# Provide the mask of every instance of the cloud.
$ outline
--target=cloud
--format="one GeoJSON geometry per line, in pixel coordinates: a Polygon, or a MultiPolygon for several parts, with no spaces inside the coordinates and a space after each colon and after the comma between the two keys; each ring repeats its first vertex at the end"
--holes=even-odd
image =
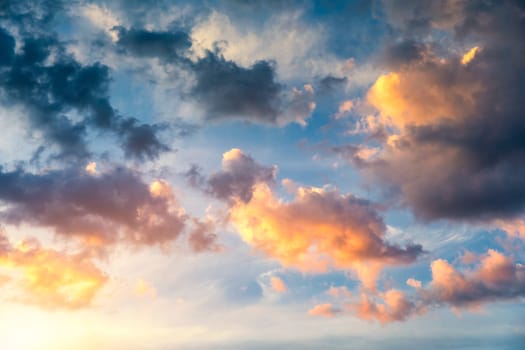
{"type": "Polygon", "coordinates": [[[190,246],[194,252],[215,251],[221,251],[221,246],[217,242],[217,234],[215,233],[216,227],[215,222],[211,220],[202,221],[196,218],[192,219],[193,226],[189,234],[188,239],[190,246]]]}
{"type": "Polygon", "coordinates": [[[383,324],[398,321],[403,321],[417,312],[417,306],[406,298],[402,291],[391,289],[381,294],[380,293],[379,298],[374,298],[362,292],[360,301],[348,305],[350,312],[355,314],[358,317],[365,320],[376,320],[383,324]],[[376,300],[380,298],[380,302],[376,300]]]}
{"type": "Polygon", "coordinates": [[[160,153],[170,150],[158,137],[159,125],[142,123],[137,118],[121,116],[111,105],[109,94],[110,73],[108,67],[98,63],[83,65],[66,52],[64,45],[55,36],[28,34],[22,36],[18,42],[20,49],[14,52],[15,38],[4,29],[0,29],[0,44],[3,52],[0,64],[4,67],[0,72],[0,90],[3,94],[1,101],[4,105],[17,105],[23,107],[27,120],[33,131],[39,131],[43,134],[42,141],[48,146],[58,147],[58,156],[64,158],[87,158],[90,154],[86,137],[88,129],[108,131],[116,135],[123,147],[126,156],[139,159],[156,158],[160,153]]]}
{"type": "Polygon", "coordinates": [[[163,61],[167,62],[176,60],[181,54],[190,49],[192,43],[188,34],[183,31],[150,31],[143,29],[130,28],[129,30],[123,27],[118,27],[118,38],[117,45],[120,49],[129,54],[137,57],[150,58],[157,58],[163,61]]]}
{"type": "Polygon", "coordinates": [[[407,285],[417,289],[417,288],[421,288],[422,284],[421,281],[417,280],[413,278],[408,278],[406,282],[407,285]]]}
{"type": "MultiPolygon", "coordinates": [[[[383,151],[363,168],[369,179],[378,181],[391,193],[399,193],[402,203],[410,207],[419,219],[428,220],[444,219],[478,221],[513,218],[521,214],[525,208],[525,185],[521,179],[525,173],[525,144],[522,137],[525,127],[521,105],[525,97],[523,80],[515,78],[525,72],[522,56],[525,52],[525,44],[515,38],[523,36],[522,9],[512,2],[491,3],[486,6],[468,6],[464,3],[447,2],[440,11],[441,2],[430,2],[436,12],[428,13],[429,18],[421,17],[425,32],[437,27],[448,30],[478,44],[484,50],[476,50],[466,65],[464,55],[473,52],[470,45],[461,52],[453,51],[442,57],[432,51],[436,45],[411,43],[416,48],[425,47],[422,54],[412,54],[403,60],[411,62],[380,76],[367,93],[367,102],[376,109],[382,123],[386,125],[387,136],[381,143],[383,151]],[[458,9],[457,15],[451,8],[458,9]]],[[[418,12],[411,13],[413,4],[404,9],[396,7],[396,16],[409,15],[414,17],[418,12]]],[[[422,9],[420,16],[428,12],[422,9]]]]}
{"type": "Polygon", "coordinates": [[[15,294],[10,297],[15,301],[35,305],[47,309],[78,309],[90,306],[96,294],[107,281],[107,276],[94,265],[86,254],[70,254],[55,250],[43,248],[36,239],[27,239],[12,245],[4,234],[0,234],[0,271],[6,271],[11,278],[7,282],[9,287],[15,288],[15,294]]]}
{"type": "Polygon", "coordinates": [[[200,58],[195,62],[189,64],[195,76],[195,84],[191,90],[191,94],[199,105],[206,111],[207,119],[212,120],[239,119],[265,124],[282,126],[294,122],[304,125],[315,108],[313,96],[313,88],[309,85],[305,85],[303,91],[295,88],[288,92],[276,81],[274,64],[270,61],[261,60],[246,68],[224,58],[220,52],[207,51],[204,57],[200,58]]]}
{"type": "Polygon", "coordinates": [[[0,201],[3,205],[0,214],[0,218],[5,222],[13,224],[27,223],[38,226],[52,228],[59,236],[74,238],[82,242],[87,246],[102,249],[109,245],[119,242],[124,242],[135,245],[150,245],[167,243],[177,238],[184,229],[187,216],[177,203],[170,186],[164,182],[153,182],[151,186],[143,182],[138,173],[122,168],[116,168],[92,175],[84,169],[56,170],[38,174],[28,173],[21,169],[0,172],[0,201]]]}
{"type": "Polygon", "coordinates": [[[263,182],[274,183],[277,169],[276,167],[266,167],[259,164],[250,156],[243,153],[240,149],[234,148],[223,154],[222,163],[222,170],[209,176],[207,181],[208,185],[208,192],[217,198],[229,201],[239,199],[245,202],[250,202],[255,184],[263,182]]]}
{"type": "Polygon", "coordinates": [[[489,249],[487,253],[482,256],[476,268],[470,271],[462,272],[457,270],[445,260],[440,259],[433,261],[431,265],[432,277],[431,286],[422,292],[423,298],[426,302],[449,305],[454,308],[475,308],[485,303],[491,302],[512,300],[525,296],[525,267],[521,264],[517,264],[512,259],[493,249],[489,249]]]}
{"type": "Polygon", "coordinates": [[[251,199],[247,202],[239,200],[232,205],[229,212],[230,220],[244,241],[271,257],[278,259],[283,265],[310,272],[326,272],[329,268],[346,269],[354,269],[359,277],[367,287],[374,288],[377,276],[383,265],[407,264],[414,261],[423,251],[421,246],[411,244],[404,247],[388,243],[385,239],[386,227],[370,202],[350,195],[341,195],[336,190],[306,187],[297,188],[294,200],[288,202],[278,199],[266,183],[260,183],[255,186],[251,199]]]}
{"type": "Polygon", "coordinates": [[[244,66],[232,60],[226,59],[223,54],[224,49],[219,47],[218,42],[197,57],[192,57],[190,50],[195,39],[190,37],[185,31],[157,31],[135,28],[127,29],[119,26],[117,46],[122,54],[139,58],[158,58],[162,64],[173,64],[191,74],[194,81],[190,91],[180,93],[192,100],[202,109],[207,120],[242,120],[258,123],[281,126],[291,123],[305,124],[315,108],[313,87],[306,83],[302,89],[294,88],[288,89],[277,81],[275,63],[268,59],[262,59],[244,66]]]}
{"type": "Polygon", "coordinates": [[[309,315],[314,316],[320,316],[328,318],[334,317],[337,313],[341,312],[341,310],[335,307],[331,304],[326,303],[328,304],[320,304],[315,306],[311,309],[308,312],[309,315]]]}
{"type": "MultiPolygon", "coordinates": [[[[362,291],[359,298],[352,298],[351,294],[345,296],[341,309],[345,312],[365,320],[376,320],[383,324],[387,323],[403,321],[413,317],[422,315],[432,310],[443,307],[449,307],[456,312],[464,310],[479,310],[483,305],[491,303],[517,300],[525,296],[525,269],[524,265],[517,263],[511,258],[490,248],[486,254],[481,255],[475,259],[477,263],[475,267],[459,270],[443,259],[434,260],[431,264],[432,280],[424,286],[421,281],[411,278],[407,280],[407,284],[414,288],[412,293],[408,293],[395,289],[390,289],[380,292],[362,291]]],[[[329,293],[335,299],[340,299],[340,295],[336,293],[329,293]]],[[[472,265],[475,261],[468,261],[468,265],[472,265]]]]}
{"type": "Polygon", "coordinates": [[[272,276],[270,281],[272,290],[279,293],[284,293],[289,290],[288,289],[288,288],[284,281],[280,278],[275,276],[272,276]]]}
{"type": "Polygon", "coordinates": [[[423,60],[427,55],[432,54],[428,46],[412,39],[407,39],[387,46],[386,47],[383,54],[383,63],[392,69],[396,69],[409,64],[423,60]]]}

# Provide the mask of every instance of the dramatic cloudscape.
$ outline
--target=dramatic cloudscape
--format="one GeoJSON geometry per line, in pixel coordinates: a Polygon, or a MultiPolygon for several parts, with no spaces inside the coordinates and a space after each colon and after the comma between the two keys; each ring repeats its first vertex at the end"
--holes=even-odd
{"type": "Polygon", "coordinates": [[[273,1],[217,0],[0,0],[0,288],[0,346],[1,350],[336,349],[376,350],[409,349],[524,349],[525,341],[525,4],[518,0],[277,0],[273,1]]]}

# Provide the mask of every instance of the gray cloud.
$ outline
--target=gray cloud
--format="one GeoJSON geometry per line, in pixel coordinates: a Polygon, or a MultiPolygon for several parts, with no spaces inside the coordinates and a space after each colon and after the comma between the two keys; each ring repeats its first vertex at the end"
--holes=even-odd
{"type": "Polygon", "coordinates": [[[89,246],[91,241],[104,246],[121,241],[141,245],[149,245],[165,243],[177,238],[185,227],[186,216],[180,212],[178,206],[172,197],[164,193],[158,195],[150,189],[148,185],[142,181],[138,174],[124,168],[117,168],[105,173],[93,175],[78,169],[56,170],[41,174],[29,173],[21,169],[0,172],[0,202],[4,204],[0,214],[2,221],[12,224],[28,223],[32,225],[52,228],[56,233],[64,237],[72,237],[85,241],[89,246]],[[156,219],[150,220],[153,215],[156,219]]]}

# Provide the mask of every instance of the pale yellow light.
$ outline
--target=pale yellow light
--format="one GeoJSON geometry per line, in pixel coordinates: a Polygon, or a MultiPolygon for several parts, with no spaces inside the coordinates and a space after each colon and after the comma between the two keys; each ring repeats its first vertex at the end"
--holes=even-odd
{"type": "Polygon", "coordinates": [[[461,63],[464,65],[466,65],[474,59],[477,53],[479,53],[480,49],[478,46],[474,46],[476,47],[471,48],[467,53],[462,56],[461,63]]]}

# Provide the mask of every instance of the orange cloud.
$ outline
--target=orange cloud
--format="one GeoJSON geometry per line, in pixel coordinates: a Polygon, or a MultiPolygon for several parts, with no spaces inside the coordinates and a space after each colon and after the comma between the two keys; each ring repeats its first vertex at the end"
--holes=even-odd
{"type": "Polygon", "coordinates": [[[421,281],[412,278],[408,278],[406,282],[407,285],[417,289],[422,287],[422,285],[421,281]]]}
{"type": "Polygon", "coordinates": [[[441,259],[433,261],[431,265],[432,277],[430,288],[425,291],[425,298],[435,303],[445,303],[454,308],[475,308],[484,303],[501,300],[509,300],[525,296],[525,266],[517,264],[510,258],[490,248],[487,253],[480,257],[480,262],[476,269],[465,272],[458,271],[446,261],[441,259]]]}
{"type": "Polygon", "coordinates": [[[288,288],[284,282],[283,280],[278,277],[272,276],[270,282],[271,282],[271,286],[273,290],[279,293],[283,293],[287,291],[289,289],[288,288]]]}
{"type": "Polygon", "coordinates": [[[352,297],[352,293],[350,292],[346,286],[342,286],[338,287],[331,286],[326,292],[328,295],[335,299],[347,299],[351,297],[352,297]]]}
{"type": "Polygon", "coordinates": [[[230,208],[230,219],[244,241],[270,256],[276,258],[285,266],[289,266],[310,272],[325,272],[331,267],[344,269],[352,268],[367,287],[373,288],[378,274],[384,264],[402,264],[411,262],[422,252],[421,245],[411,245],[405,248],[390,244],[385,241],[386,226],[368,201],[349,195],[341,195],[335,190],[326,188],[298,187],[294,201],[288,202],[276,198],[269,186],[263,182],[255,185],[250,202],[239,200],[230,208]]]}
{"type": "Polygon", "coordinates": [[[455,120],[466,118],[474,110],[476,101],[475,97],[481,88],[480,84],[471,82],[475,79],[468,78],[451,63],[436,58],[428,58],[418,64],[389,73],[380,76],[367,93],[367,102],[378,110],[383,119],[400,129],[404,128],[409,125],[419,126],[436,124],[440,121],[450,119],[455,120]]]}
{"type": "MultiPolygon", "coordinates": [[[[431,264],[432,280],[424,287],[421,281],[411,278],[405,283],[414,288],[413,293],[405,293],[399,290],[393,289],[380,292],[363,289],[359,298],[353,298],[351,293],[332,288],[326,293],[333,298],[343,302],[343,311],[365,320],[374,320],[384,324],[392,322],[403,321],[415,316],[422,315],[432,309],[442,307],[450,307],[453,311],[468,310],[473,311],[477,310],[485,304],[493,302],[515,300],[525,296],[525,266],[515,262],[510,257],[489,248],[488,253],[476,256],[477,265],[464,271],[458,270],[445,260],[441,259],[434,260],[431,264]]],[[[324,309],[328,309],[327,305],[315,310],[320,313],[324,309]]],[[[474,261],[469,261],[469,266],[474,261]]]]}
{"type": "Polygon", "coordinates": [[[22,294],[12,296],[14,300],[29,304],[34,304],[47,309],[76,309],[86,307],[90,305],[97,292],[107,280],[106,275],[95,266],[85,254],[68,254],[56,250],[43,248],[37,240],[33,239],[24,240],[12,246],[3,235],[0,249],[0,269],[5,271],[11,277],[7,282],[22,294]]]}
{"type": "Polygon", "coordinates": [[[311,309],[308,312],[309,315],[314,316],[320,316],[328,318],[335,316],[335,314],[340,312],[341,310],[333,306],[332,304],[327,303],[325,304],[320,304],[315,306],[311,309]]]}
{"type": "Polygon", "coordinates": [[[466,65],[474,59],[476,55],[480,50],[481,49],[477,46],[476,46],[472,48],[469,51],[463,55],[461,59],[461,63],[464,65],[466,65]]]}
{"type": "Polygon", "coordinates": [[[391,289],[380,294],[378,298],[374,298],[364,293],[361,294],[361,300],[357,302],[348,305],[349,310],[360,318],[367,320],[376,320],[383,324],[398,321],[402,321],[416,313],[423,313],[425,309],[421,309],[409,300],[406,297],[400,290],[391,289]],[[381,299],[378,301],[373,299],[381,299]]]}
{"type": "Polygon", "coordinates": [[[334,116],[335,119],[339,119],[343,118],[346,114],[350,112],[354,106],[354,105],[353,101],[349,100],[344,100],[346,101],[341,102],[338,108],[338,110],[336,114],[334,116]]]}
{"type": "Polygon", "coordinates": [[[511,237],[517,237],[525,240],[525,221],[522,219],[515,219],[513,220],[495,220],[495,226],[504,231],[511,237]]]}

